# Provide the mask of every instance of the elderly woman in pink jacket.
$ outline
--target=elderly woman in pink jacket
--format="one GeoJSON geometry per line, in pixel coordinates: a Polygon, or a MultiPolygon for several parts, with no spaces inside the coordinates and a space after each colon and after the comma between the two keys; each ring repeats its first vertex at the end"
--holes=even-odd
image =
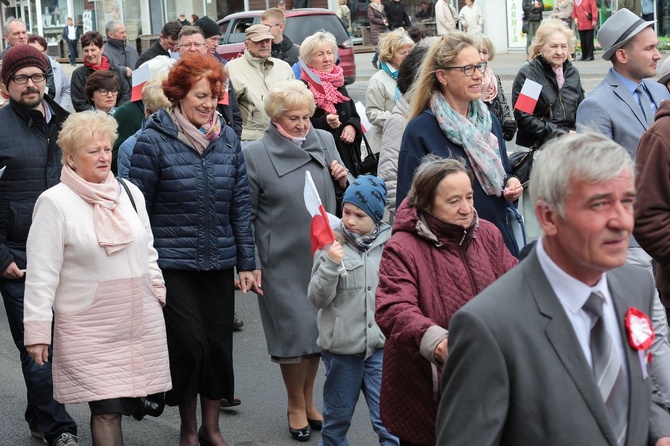
{"type": "Polygon", "coordinates": [[[132,415],[139,419],[146,414],[158,415],[162,408],[159,404],[151,405],[145,397],[167,391],[171,386],[165,327],[162,311],[165,300],[165,290],[142,193],[131,183],[118,181],[111,172],[112,147],[117,135],[117,124],[113,117],[95,110],[71,115],[64,124],[58,140],[63,151],[61,183],[45,191],[38,199],[33,212],[33,221],[27,240],[27,267],[24,309],[25,347],[39,366],[48,360],[53,328],[53,379],[55,399],[62,403],[89,402],[93,445],[101,446],[122,444],[121,415],[132,415]]]}

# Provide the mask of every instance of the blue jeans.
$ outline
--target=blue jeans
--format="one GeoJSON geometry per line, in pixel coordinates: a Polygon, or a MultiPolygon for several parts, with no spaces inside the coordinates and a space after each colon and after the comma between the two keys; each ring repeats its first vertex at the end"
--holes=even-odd
{"type": "Polygon", "coordinates": [[[70,64],[72,65],[76,64],[76,59],[78,55],[77,42],[78,41],[71,41],[67,41],[69,52],[69,56],[70,64]]]}
{"type": "Polygon", "coordinates": [[[37,365],[25,349],[24,342],[23,308],[25,284],[24,279],[16,280],[9,280],[0,278],[0,290],[3,300],[11,333],[15,344],[19,351],[22,366],[22,370],[27,390],[27,406],[25,414],[25,418],[31,428],[41,427],[47,440],[51,445],[63,433],[70,433],[77,436],[77,425],[67,412],[64,405],[54,400],[52,375],[51,348],[49,350],[49,361],[42,366],[37,365]]]}
{"type": "Polygon", "coordinates": [[[397,438],[389,433],[383,425],[380,418],[380,390],[382,371],[383,349],[378,349],[373,355],[366,359],[362,356],[352,355],[338,355],[322,350],[322,356],[326,371],[326,378],[323,391],[323,414],[324,418],[320,444],[324,446],[347,446],[348,442],[346,438],[361,390],[366,399],[373,428],[379,437],[380,446],[398,446],[399,442],[397,438]]]}

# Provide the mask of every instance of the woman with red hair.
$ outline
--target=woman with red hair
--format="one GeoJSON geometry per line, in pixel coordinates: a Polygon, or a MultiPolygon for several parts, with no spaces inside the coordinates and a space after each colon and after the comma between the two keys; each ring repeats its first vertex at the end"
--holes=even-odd
{"type": "Polygon", "coordinates": [[[234,267],[238,270],[242,292],[251,289],[255,264],[248,181],[240,143],[233,130],[227,126],[216,108],[227,84],[227,75],[222,65],[214,58],[197,53],[187,53],[175,64],[163,84],[163,90],[172,105],[153,114],[146,122],[145,129],[138,139],[132,156],[129,177],[144,193],[159,258],[158,263],[164,274],[167,291],[167,302],[164,308],[173,389],[166,394],[166,404],[179,406],[181,420],[180,445],[226,445],[218,426],[220,399],[232,400],[234,383],[232,349],[234,302],[234,267]],[[203,425],[197,430],[196,410],[199,393],[203,425]]]}
{"type": "MultiPolygon", "coordinates": [[[[105,70],[113,72],[122,80],[125,79],[125,73],[120,68],[110,65],[109,61],[102,51],[103,43],[103,38],[101,34],[95,31],[88,31],[80,38],[83,53],[84,65],[79,67],[72,72],[71,85],[71,97],[73,108],[78,112],[90,110],[91,106],[90,98],[85,91],[85,86],[88,78],[94,71],[105,70]]],[[[117,107],[129,101],[131,96],[131,90],[128,82],[120,82],[119,89],[114,106],[117,107]]]]}

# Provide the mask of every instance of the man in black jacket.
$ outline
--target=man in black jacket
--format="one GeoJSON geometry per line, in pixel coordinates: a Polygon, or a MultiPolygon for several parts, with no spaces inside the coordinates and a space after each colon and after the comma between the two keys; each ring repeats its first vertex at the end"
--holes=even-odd
{"type": "Polygon", "coordinates": [[[270,27],[270,32],[274,38],[271,45],[271,56],[286,62],[291,66],[298,62],[299,56],[299,49],[294,44],[289,37],[284,34],[286,19],[281,9],[277,8],[270,8],[261,15],[261,23],[270,27]]]}
{"type": "Polygon", "coordinates": [[[136,69],[145,62],[154,58],[160,55],[170,56],[169,50],[173,52],[178,52],[178,38],[181,25],[176,20],[165,24],[159,34],[159,39],[148,49],[141,54],[136,63],[134,68],[136,69]]]}
{"type": "Polygon", "coordinates": [[[127,33],[125,25],[118,20],[111,20],[106,26],[107,43],[103,44],[103,54],[108,58],[110,65],[119,67],[125,73],[125,77],[128,83],[131,84],[132,71],[136,64],[139,57],[136,49],[127,42],[127,33]]]}
{"type": "Polygon", "coordinates": [[[384,11],[386,15],[388,22],[388,26],[390,30],[394,30],[396,28],[403,27],[406,29],[411,26],[411,21],[408,15],[405,10],[404,5],[398,0],[392,0],[386,2],[384,6],[384,11]]]}
{"type": "Polygon", "coordinates": [[[77,425],[62,405],[54,400],[51,363],[51,349],[49,349],[49,362],[39,367],[26,351],[24,344],[23,309],[25,282],[26,254],[26,243],[34,205],[39,195],[59,182],[61,167],[61,152],[56,142],[60,129],[69,114],[45,94],[48,63],[42,52],[28,44],[13,46],[4,55],[1,75],[10,97],[10,104],[0,110],[0,159],[4,169],[0,178],[0,291],[2,295],[12,336],[20,354],[23,373],[27,389],[27,406],[25,417],[33,436],[56,446],[77,446],[77,425]]]}
{"type": "Polygon", "coordinates": [[[526,47],[528,53],[528,49],[531,44],[543,18],[543,14],[544,6],[542,0],[523,0],[522,8],[524,15],[524,21],[528,21],[528,27],[526,47]]]}

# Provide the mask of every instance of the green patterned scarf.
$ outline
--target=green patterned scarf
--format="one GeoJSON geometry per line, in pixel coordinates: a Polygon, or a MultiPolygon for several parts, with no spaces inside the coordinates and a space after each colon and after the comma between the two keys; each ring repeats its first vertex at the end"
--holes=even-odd
{"type": "Polygon", "coordinates": [[[501,196],[503,190],[506,173],[503,167],[499,152],[498,140],[492,132],[492,121],[490,113],[484,103],[480,100],[470,102],[467,118],[455,111],[446,101],[441,93],[435,91],[430,102],[430,108],[447,138],[453,143],[463,147],[476,177],[487,195],[501,196]]]}

